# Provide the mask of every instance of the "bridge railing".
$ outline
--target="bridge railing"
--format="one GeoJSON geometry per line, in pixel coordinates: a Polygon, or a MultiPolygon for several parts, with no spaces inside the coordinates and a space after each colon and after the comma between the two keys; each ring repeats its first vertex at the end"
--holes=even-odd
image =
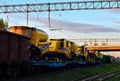
{"type": "Polygon", "coordinates": [[[70,40],[81,46],[82,45],[90,45],[94,46],[99,45],[120,45],[120,38],[87,38],[83,39],[68,39],[70,40]]]}

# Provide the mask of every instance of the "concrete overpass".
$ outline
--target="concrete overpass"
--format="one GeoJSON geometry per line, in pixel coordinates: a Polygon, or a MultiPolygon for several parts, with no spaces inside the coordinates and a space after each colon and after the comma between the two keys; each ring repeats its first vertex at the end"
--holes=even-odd
{"type": "Polygon", "coordinates": [[[78,45],[80,46],[84,46],[85,50],[85,51],[89,52],[90,51],[106,52],[112,52],[116,51],[116,52],[120,51],[120,38],[83,38],[79,39],[69,39],[74,42],[78,45]]]}
{"type": "Polygon", "coordinates": [[[98,45],[94,46],[85,46],[85,50],[88,51],[120,51],[120,45],[98,45]]]}
{"type": "Polygon", "coordinates": [[[83,38],[79,39],[68,39],[74,42],[78,45],[81,46],[81,45],[88,46],[108,46],[106,45],[110,46],[109,45],[113,46],[111,45],[116,46],[118,46],[119,45],[120,47],[120,38],[83,38]]]}

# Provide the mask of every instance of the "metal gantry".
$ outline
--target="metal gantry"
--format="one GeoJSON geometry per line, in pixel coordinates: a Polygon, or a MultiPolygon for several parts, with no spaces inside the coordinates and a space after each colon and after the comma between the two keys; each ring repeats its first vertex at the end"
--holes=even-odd
{"type": "Polygon", "coordinates": [[[88,1],[72,2],[65,2],[49,3],[45,3],[29,4],[24,4],[8,5],[1,5],[0,8],[0,13],[16,13],[31,12],[39,12],[54,11],[59,11],[74,10],[88,10],[103,9],[116,9],[120,8],[120,0],[103,0],[101,1],[88,1]]]}

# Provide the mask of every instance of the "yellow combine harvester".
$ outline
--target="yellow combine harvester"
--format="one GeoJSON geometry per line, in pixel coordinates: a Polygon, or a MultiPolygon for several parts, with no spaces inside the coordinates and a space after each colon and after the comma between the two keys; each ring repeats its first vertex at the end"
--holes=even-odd
{"type": "Polygon", "coordinates": [[[48,53],[42,55],[41,58],[42,61],[45,61],[50,64],[49,66],[55,67],[64,66],[71,63],[72,62],[71,59],[72,59],[70,49],[71,48],[70,45],[70,41],[63,39],[51,39],[47,41],[51,44],[49,44],[49,49],[48,53]]]}
{"type": "Polygon", "coordinates": [[[10,26],[10,32],[11,32],[25,36],[29,37],[31,39],[30,42],[31,46],[30,44],[31,56],[30,54],[31,60],[39,60],[40,56],[46,53],[47,51],[48,53],[48,48],[49,42],[47,42],[48,38],[48,34],[42,30],[36,28],[24,26],[10,26]]]}

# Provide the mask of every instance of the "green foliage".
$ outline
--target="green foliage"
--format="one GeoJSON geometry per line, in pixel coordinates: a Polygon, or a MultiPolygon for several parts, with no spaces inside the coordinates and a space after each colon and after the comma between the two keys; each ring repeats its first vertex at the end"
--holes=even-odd
{"type": "Polygon", "coordinates": [[[5,23],[2,18],[1,20],[0,18],[0,28],[1,30],[5,30],[5,23]]]}

